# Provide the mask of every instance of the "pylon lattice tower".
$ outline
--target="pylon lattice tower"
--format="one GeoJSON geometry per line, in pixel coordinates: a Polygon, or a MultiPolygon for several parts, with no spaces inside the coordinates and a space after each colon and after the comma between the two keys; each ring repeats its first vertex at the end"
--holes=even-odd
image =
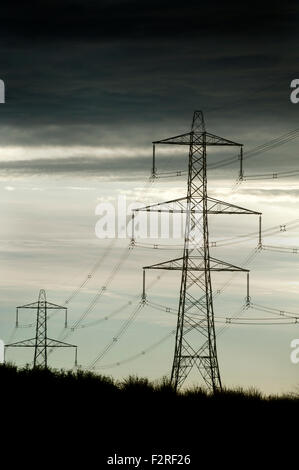
{"type": "Polygon", "coordinates": [[[228,271],[247,272],[247,302],[249,297],[249,281],[248,270],[217,259],[210,255],[208,220],[208,214],[252,214],[259,215],[259,246],[261,242],[261,213],[215,199],[207,196],[207,146],[237,146],[240,150],[240,180],[243,176],[243,161],[242,144],[206,132],[203,113],[195,110],[190,132],[158,141],[153,142],[153,158],[152,177],[156,176],[156,161],[155,148],[156,144],[185,145],[189,147],[187,195],[181,198],[136,209],[135,212],[142,211],[152,211],[178,213],[186,213],[183,256],[175,259],[145,267],[143,269],[156,269],[177,270],[181,271],[181,279],[174,355],[171,376],[171,380],[175,389],[181,387],[188,376],[192,368],[196,367],[203,379],[205,384],[210,390],[215,391],[222,388],[217,353],[213,303],[213,295],[211,279],[211,272],[228,271]]]}
{"type": "Polygon", "coordinates": [[[48,310],[64,310],[65,314],[65,327],[67,327],[67,308],[47,301],[45,290],[41,289],[39,293],[38,301],[18,307],[16,309],[16,328],[19,328],[19,309],[36,309],[37,313],[36,320],[36,332],[35,337],[25,340],[5,345],[5,348],[12,347],[34,347],[34,354],[33,367],[40,367],[47,368],[47,363],[48,349],[66,347],[75,348],[75,367],[77,364],[77,346],[75,345],[49,338],[47,334],[48,310]]]}

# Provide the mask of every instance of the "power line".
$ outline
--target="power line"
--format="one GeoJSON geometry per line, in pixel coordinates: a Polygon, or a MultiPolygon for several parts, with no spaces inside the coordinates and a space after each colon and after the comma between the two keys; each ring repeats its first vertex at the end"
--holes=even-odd
{"type": "MultiPolygon", "coordinates": [[[[252,320],[250,324],[256,326],[279,325],[283,325],[296,324],[297,321],[279,323],[275,322],[273,324],[273,319],[268,319],[259,318],[257,323],[254,323],[257,319],[248,318],[244,317],[239,317],[240,314],[249,308],[245,305],[233,315],[230,317],[225,317],[225,321],[221,321],[215,320],[216,324],[222,324],[226,325],[217,332],[217,336],[218,338],[226,331],[229,326],[234,325],[247,325],[247,323],[243,323],[237,320],[252,320]],[[267,320],[267,323],[262,323],[263,320],[267,320]]],[[[172,329],[169,333],[157,341],[153,343],[139,352],[124,359],[115,362],[97,366],[96,369],[108,369],[118,367],[125,364],[129,363],[141,357],[143,357],[148,353],[159,347],[162,344],[175,335],[176,330],[172,329]]],[[[161,306],[168,311],[169,307],[161,306]]],[[[146,302],[150,305],[153,305],[153,302],[146,302]]],[[[172,313],[176,312],[176,310],[172,308],[173,312],[172,313]]],[[[295,319],[299,320],[299,316],[295,319]]],[[[220,317],[214,317],[218,319],[220,317]]]]}
{"type": "Polygon", "coordinates": [[[116,334],[112,339],[106,346],[96,357],[90,364],[87,368],[89,369],[93,369],[97,363],[99,361],[103,358],[123,335],[135,319],[140,311],[145,305],[145,303],[142,299],[126,321],[123,323],[121,327],[116,334]]]}
{"type": "MultiPolygon", "coordinates": [[[[95,326],[112,318],[123,311],[125,309],[132,305],[136,300],[140,299],[140,294],[136,294],[138,295],[132,296],[133,300],[131,300],[123,304],[119,307],[114,310],[109,314],[104,317],[91,321],[88,323],[82,324],[76,327],[77,329],[80,328],[86,328],[95,326]]],[[[159,275],[148,284],[147,289],[151,289],[161,278],[161,275],[159,275]]],[[[74,330],[73,326],[71,329],[74,330]]]]}
{"type": "MultiPolygon", "coordinates": [[[[71,328],[71,332],[79,328],[85,328],[89,326],[94,326],[102,321],[105,321],[108,317],[107,316],[101,319],[94,320],[88,324],[82,325],[82,322],[96,304],[98,299],[104,292],[120,268],[122,264],[122,257],[114,268],[107,282],[98,292],[90,304],[71,328]]],[[[299,128],[276,139],[274,139],[268,143],[257,147],[244,155],[244,158],[250,158],[256,155],[281,145],[297,137],[299,130],[299,128]]],[[[140,310],[147,302],[141,301],[133,311],[133,312],[123,325],[117,334],[101,353],[97,356],[95,364],[103,357],[104,357],[111,348],[125,332],[134,320],[140,310]]],[[[97,261],[92,269],[83,281],[73,292],[66,301],[65,304],[69,303],[86,285],[93,276],[108,254],[106,251],[101,259],[97,261]]],[[[235,241],[229,242],[224,238],[221,246],[221,240],[216,242],[211,242],[217,244],[209,246],[215,247],[224,246],[227,244],[234,244],[241,243],[245,240],[237,240],[235,236],[235,241]]],[[[154,347],[156,347],[169,337],[174,334],[173,331],[168,335],[156,343],[140,353],[142,355],[147,351],[154,347]]],[[[261,321],[263,319],[255,319],[241,318],[246,323],[237,323],[241,320],[237,316],[232,324],[247,324],[246,321],[249,320],[261,321]]],[[[222,166],[227,165],[240,158],[234,157],[230,157],[230,160],[221,160],[218,164],[222,162],[222,166]]],[[[231,324],[232,317],[223,317],[221,320],[220,317],[214,317],[217,319],[217,323],[221,323],[222,320],[231,324]]],[[[291,249],[288,247],[266,246],[261,247],[267,249],[276,249],[280,248],[284,250],[291,249]]],[[[112,312],[109,316],[109,318],[113,316],[122,311],[124,307],[122,306],[112,312]]],[[[295,170],[288,172],[281,172],[280,175],[296,174],[299,170],[295,170]]],[[[175,249],[174,247],[168,248],[159,244],[158,249],[175,249]]],[[[264,230],[261,232],[267,236],[277,232],[270,233],[264,230]]],[[[33,324],[21,325],[22,328],[33,326],[33,324]]],[[[291,322],[291,324],[297,323],[297,317],[294,317],[294,321],[291,322]]],[[[256,232],[254,232],[248,240],[256,236],[256,232]]],[[[148,243],[143,246],[140,244],[136,244],[136,246],[147,247],[148,243]]],[[[132,300],[125,304],[128,306],[132,304],[132,300]]],[[[115,239],[111,243],[111,249],[114,244],[115,239]]],[[[164,172],[168,175],[172,172],[164,172]]],[[[118,364],[122,363],[126,360],[118,362],[118,364]]],[[[153,243],[154,248],[158,247],[153,243]]],[[[212,166],[212,168],[217,168],[217,166],[212,166]]],[[[279,323],[282,324],[290,324],[290,323],[279,323]]],[[[275,319],[266,319],[270,321],[275,319]]],[[[255,255],[259,251],[255,251],[255,255]]],[[[156,304],[157,308],[160,304],[156,304]]],[[[244,307],[242,307],[242,311],[244,311],[244,307]]],[[[273,324],[278,324],[277,321],[273,324]]],[[[241,235],[240,237],[246,237],[241,235]]],[[[176,173],[181,173],[180,171],[176,173]]],[[[250,324],[255,324],[251,322],[250,324]]],[[[252,175],[256,176],[260,175],[252,175]]]]}
{"type": "MultiPolygon", "coordinates": [[[[288,132],[263,144],[259,145],[248,151],[244,152],[243,159],[249,159],[285,144],[295,139],[299,136],[299,129],[295,129],[288,132]]],[[[211,163],[207,165],[208,169],[216,169],[220,168],[236,163],[239,159],[239,155],[234,156],[226,158],[219,161],[220,162],[211,163]]],[[[174,171],[159,172],[156,175],[157,178],[167,178],[177,176],[181,176],[187,173],[187,170],[178,170],[174,171]]],[[[247,175],[245,179],[248,179],[247,175]]],[[[297,172],[298,170],[294,170],[297,172]]]]}
{"type": "Polygon", "coordinates": [[[275,179],[289,177],[295,176],[295,175],[299,174],[299,169],[295,169],[297,170],[283,171],[279,172],[275,172],[259,174],[248,175],[244,175],[244,180],[247,181],[257,180],[268,179],[275,179]]]}
{"type": "Polygon", "coordinates": [[[103,369],[116,367],[130,362],[134,360],[144,356],[144,355],[160,346],[162,344],[173,336],[175,335],[176,331],[174,328],[171,332],[164,336],[160,339],[141,351],[127,358],[113,363],[101,365],[96,367],[98,369],[103,369]]]}
{"type": "Polygon", "coordinates": [[[257,310],[264,312],[271,313],[273,313],[279,316],[284,316],[292,318],[292,317],[296,318],[299,318],[299,312],[294,312],[286,310],[286,309],[270,307],[259,304],[254,303],[250,303],[250,308],[254,308],[252,309],[257,310]]]}
{"type": "Polygon", "coordinates": [[[284,253],[299,254],[299,248],[297,247],[278,246],[272,245],[264,245],[263,244],[262,249],[268,251],[284,253]]]}
{"type": "Polygon", "coordinates": [[[101,266],[115,244],[117,239],[115,237],[110,243],[107,249],[104,250],[104,252],[100,258],[96,262],[88,273],[87,275],[77,288],[74,289],[74,290],[65,301],[64,303],[65,305],[69,304],[80,291],[83,288],[87,285],[101,266]]]}

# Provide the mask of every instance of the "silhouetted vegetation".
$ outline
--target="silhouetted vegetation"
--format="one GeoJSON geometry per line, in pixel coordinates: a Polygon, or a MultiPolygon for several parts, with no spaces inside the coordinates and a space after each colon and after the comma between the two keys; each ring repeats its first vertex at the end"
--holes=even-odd
{"type": "MultiPolygon", "coordinates": [[[[265,452],[265,439],[285,435],[290,438],[288,431],[291,422],[296,420],[299,401],[298,393],[281,396],[265,396],[256,389],[243,390],[239,388],[233,390],[225,389],[222,393],[210,394],[202,388],[193,387],[176,394],[166,377],[159,381],[151,382],[146,378],[131,376],[119,382],[110,377],[79,370],[75,372],[60,370],[21,368],[9,364],[0,366],[1,399],[2,409],[9,412],[9,419],[10,435],[15,436],[16,423],[23,423],[22,432],[18,436],[18,446],[22,446],[25,455],[32,450],[32,437],[43,447],[54,441],[56,446],[66,440],[71,441],[69,453],[64,449],[64,459],[69,462],[70,457],[75,464],[79,455],[92,465],[91,460],[96,459],[99,468],[106,468],[105,460],[107,456],[122,453],[126,455],[143,455],[147,458],[150,454],[165,453],[192,455],[193,468],[201,468],[201,453],[203,448],[221,464],[226,461],[229,466],[232,458],[227,451],[231,446],[243,448],[245,442],[252,442],[256,453],[265,452]]],[[[254,454],[246,452],[246,461],[255,466],[254,454]]],[[[22,460],[22,453],[13,456],[22,460]]]]}
{"type": "Polygon", "coordinates": [[[245,402],[250,403],[274,404],[287,403],[299,405],[299,393],[291,393],[284,395],[274,395],[266,396],[253,387],[247,390],[242,388],[228,389],[213,394],[200,387],[188,388],[176,393],[171,385],[169,380],[165,377],[158,381],[152,382],[147,378],[135,376],[130,376],[122,380],[118,381],[109,376],[101,375],[80,369],[76,371],[24,367],[20,368],[12,364],[1,364],[0,369],[0,379],[6,390],[20,389],[21,386],[23,393],[27,389],[41,390],[42,388],[50,390],[52,388],[60,392],[65,391],[74,394],[87,393],[91,396],[101,398],[102,396],[123,399],[142,397],[148,400],[174,400],[185,403],[193,401],[200,401],[231,404],[245,402]]]}

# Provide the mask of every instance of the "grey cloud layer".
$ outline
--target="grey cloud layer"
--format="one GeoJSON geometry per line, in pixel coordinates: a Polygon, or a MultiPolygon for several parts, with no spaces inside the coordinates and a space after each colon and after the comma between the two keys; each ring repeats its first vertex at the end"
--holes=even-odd
{"type": "MultiPolygon", "coordinates": [[[[247,143],[255,145],[254,136],[260,128],[266,126],[271,138],[275,132],[282,133],[298,126],[299,108],[291,104],[289,98],[289,82],[297,74],[296,29],[298,7],[295,2],[251,2],[248,6],[229,1],[224,3],[217,1],[210,5],[205,2],[143,2],[114,0],[102,2],[44,1],[40,7],[34,2],[3,3],[2,14],[0,69],[1,77],[5,80],[7,93],[6,104],[0,107],[0,137],[2,145],[105,145],[148,146],[152,140],[188,130],[194,108],[204,109],[209,129],[227,137],[237,139],[239,135],[247,135],[247,143]]],[[[61,161],[44,162],[8,163],[2,160],[2,169],[27,173],[77,171],[78,162],[62,158],[61,161]]],[[[90,172],[97,169],[108,171],[107,164],[84,156],[82,172],[90,172]]],[[[114,160],[110,170],[122,172],[128,163],[125,157],[114,160]]],[[[147,171],[147,161],[135,159],[131,169],[147,171]]]]}
{"type": "Polygon", "coordinates": [[[205,2],[191,1],[182,4],[167,2],[139,2],[133,1],[95,2],[45,1],[40,7],[34,2],[18,3],[17,9],[7,4],[2,10],[1,73],[7,84],[7,104],[0,109],[0,124],[27,130],[39,127],[45,141],[51,142],[57,139],[62,143],[77,135],[63,135],[59,128],[68,125],[88,126],[97,123],[100,129],[104,125],[115,126],[115,135],[122,128],[142,122],[148,127],[159,120],[161,128],[188,120],[194,108],[202,108],[220,120],[230,119],[233,126],[241,117],[249,126],[266,118],[271,120],[296,119],[299,112],[288,102],[289,82],[296,70],[296,52],[293,46],[296,40],[296,20],[298,12],[295,2],[252,2],[246,7],[233,2],[214,2],[210,5],[205,2]]]}

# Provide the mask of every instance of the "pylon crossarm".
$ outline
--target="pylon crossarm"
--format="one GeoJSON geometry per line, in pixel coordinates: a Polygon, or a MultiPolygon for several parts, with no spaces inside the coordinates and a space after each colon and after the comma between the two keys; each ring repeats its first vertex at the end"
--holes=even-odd
{"type": "MultiPolygon", "coordinates": [[[[162,212],[173,213],[204,213],[201,206],[202,198],[193,197],[192,206],[188,207],[188,199],[189,198],[185,197],[180,198],[150,205],[132,210],[137,213],[142,211],[149,212],[157,212],[164,213],[162,212]]],[[[249,209],[219,200],[212,198],[208,197],[206,202],[210,203],[207,209],[207,214],[223,214],[232,215],[236,214],[255,215],[261,215],[261,212],[254,211],[249,209]]]]}
{"type": "Polygon", "coordinates": [[[183,198],[173,199],[175,200],[166,201],[162,203],[158,203],[140,208],[133,209],[132,211],[135,212],[145,211],[149,212],[153,211],[154,212],[158,212],[181,213],[186,211],[186,206],[185,208],[184,203],[187,203],[187,198],[185,197],[181,197],[183,198]]]}
{"type": "Polygon", "coordinates": [[[16,307],[17,309],[34,308],[38,308],[39,302],[35,302],[27,304],[20,306],[16,307]]]}
{"type": "Polygon", "coordinates": [[[192,132],[187,132],[189,133],[186,133],[171,137],[157,141],[151,142],[154,144],[163,144],[182,145],[190,145],[192,132]]]}
{"type": "Polygon", "coordinates": [[[75,345],[68,343],[64,342],[49,338],[47,338],[47,343],[48,347],[77,347],[77,345],[75,345]]]}
{"type": "Polygon", "coordinates": [[[46,301],[46,305],[47,309],[67,309],[67,307],[62,306],[46,301]]]}
{"type": "MultiPolygon", "coordinates": [[[[249,270],[241,267],[236,266],[232,264],[210,257],[210,271],[232,271],[249,272],[249,270]]],[[[143,267],[143,269],[155,269],[178,270],[183,270],[183,265],[184,257],[180,257],[175,259],[143,267]]],[[[203,256],[189,256],[189,262],[188,269],[191,271],[205,271],[206,269],[205,265],[201,264],[204,259],[203,256]]]]}
{"type": "Polygon", "coordinates": [[[216,145],[237,146],[242,147],[243,144],[232,141],[210,133],[205,132],[197,133],[189,132],[152,142],[154,145],[161,144],[188,145],[192,142],[196,145],[197,144],[202,145],[205,139],[205,144],[210,146],[211,145],[216,145]]]}
{"type": "MultiPolygon", "coordinates": [[[[29,308],[27,309],[33,308],[31,309],[38,308],[39,306],[39,302],[35,302],[31,303],[16,307],[18,309],[24,309],[29,308]]],[[[48,309],[66,309],[66,307],[55,304],[51,302],[45,301],[45,305],[47,308],[48,309]]]]}
{"type": "Polygon", "coordinates": [[[247,269],[245,269],[241,267],[236,266],[232,264],[222,261],[212,257],[210,257],[210,269],[213,271],[234,271],[247,272],[251,272],[247,269]]]}
{"type": "MultiPolygon", "coordinates": [[[[206,132],[204,133],[205,139],[205,145],[209,146],[214,145],[218,145],[237,146],[241,147],[244,145],[243,144],[232,141],[216,135],[206,132]]],[[[203,142],[203,140],[201,138],[200,144],[204,143],[203,142]]],[[[197,143],[196,139],[195,142],[197,143]]]]}
{"type": "Polygon", "coordinates": [[[181,258],[174,259],[164,262],[159,263],[152,265],[143,267],[143,269],[169,269],[169,270],[173,269],[177,270],[181,270],[182,268],[179,264],[182,260],[183,262],[183,257],[179,257],[181,258]]]}
{"type": "Polygon", "coordinates": [[[35,345],[35,338],[33,338],[29,339],[20,341],[14,343],[6,344],[5,347],[34,347],[35,345]]]}
{"type": "Polygon", "coordinates": [[[209,197],[207,197],[207,202],[212,204],[208,208],[207,212],[210,214],[236,214],[241,215],[239,214],[258,215],[262,215],[262,213],[245,208],[213,198],[209,197]]]}

